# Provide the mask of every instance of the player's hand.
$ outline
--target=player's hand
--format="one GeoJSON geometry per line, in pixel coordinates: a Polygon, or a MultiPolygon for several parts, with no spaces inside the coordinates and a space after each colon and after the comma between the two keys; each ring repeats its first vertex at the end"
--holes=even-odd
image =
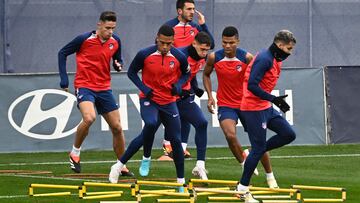
{"type": "Polygon", "coordinates": [[[205,24],[205,17],[200,11],[196,10],[195,11],[196,15],[197,13],[198,19],[198,24],[201,25],[205,24]]]}
{"type": "Polygon", "coordinates": [[[199,98],[204,94],[204,90],[200,88],[197,89],[193,91],[195,91],[195,95],[199,97],[199,98]]]}
{"type": "Polygon", "coordinates": [[[120,72],[122,69],[122,64],[120,63],[116,60],[114,60],[113,65],[114,69],[118,72],[120,72]]]}
{"type": "Polygon", "coordinates": [[[281,96],[275,97],[271,102],[275,104],[278,108],[279,106],[279,109],[285,113],[290,110],[290,107],[284,99],[289,95],[283,95],[281,96]]]}
{"type": "Polygon", "coordinates": [[[215,100],[211,97],[208,99],[208,103],[207,106],[208,110],[211,114],[215,114],[215,106],[216,108],[215,104],[215,100]]]}
{"type": "Polygon", "coordinates": [[[62,88],[63,91],[68,92],[69,92],[69,88],[62,88]]]}

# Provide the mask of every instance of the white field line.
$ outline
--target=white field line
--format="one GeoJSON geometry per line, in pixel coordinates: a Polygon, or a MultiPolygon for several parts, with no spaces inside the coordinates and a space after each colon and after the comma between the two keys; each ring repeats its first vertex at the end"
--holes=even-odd
{"type": "MultiPolygon", "coordinates": [[[[360,154],[331,154],[329,155],[299,155],[279,156],[271,156],[271,159],[283,159],[302,158],[318,158],[339,157],[360,157],[360,154]]],[[[0,166],[22,166],[41,165],[50,165],[69,164],[69,162],[38,162],[36,163],[6,163],[0,164],[0,166]]],[[[82,161],[81,164],[95,164],[110,163],[114,163],[117,161],[113,160],[105,160],[101,161],[82,161]]],[[[206,160],[226,160],[235,159],[234,157],[207,157],[206,160]]],[[[127,162],[139,162],[142,160],[130,160],[127,162]]],[[[196,158],[190,158],[188,159],[184,159],[187,160],[196,160],[196,158]]],[[[151,160],[154,161],[158,161],[155,159],[151,160]]]]}

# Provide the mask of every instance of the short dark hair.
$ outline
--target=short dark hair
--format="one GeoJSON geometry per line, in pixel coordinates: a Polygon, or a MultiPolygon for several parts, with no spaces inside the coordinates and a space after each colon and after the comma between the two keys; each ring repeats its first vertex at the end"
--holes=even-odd
{"type": "Polygon", "coordinates": [[[106,11],[102,12],[99,18],[99,20],[105,22],[105,21],[109,21],[116,22],[117,19],[116,14],[115,12],[111,11],[106,11]]]}
{"type": "Polygon", "coordinates": [[[168,25],[165,24],[161,26],[158,31],[157,35],[160,35],[161,34],[165,36],[174,36],[174,31],[172,27],[168,25]]]}
{"type": "Polygon", "coordinates": [[[195,40],[199,43],[201,44],[205,44],[209,46],[211,46],[211,41],[212,41],[210,37],[206,32],[202,31],[200,32],[195,36],[195,40]]]}
{"type": "Polygon", "coordinates": [[[191,3],[195,4],[194,0],[177,0],[176,5],[176,9],[183,9],[185,5],[185,3],[191,3]]]}
{"type": "Polygon", "coordinates": [[[232,26],[229,26],[225,27],[222,33],[223,38],[224,36],[227,37],[231,37],[235,36],[238,40],[239,36],[238,31],[236,27],[232,26]]]}
{"type": "Polygon", "coordinates": [[[280,42],[284,42],[282,43],[288,44],[292,42],[295,44],[296,44],[296,39],[291,31],[287,30],[281,30],[275,35],[274,39],[274,43],[280,42]]]}

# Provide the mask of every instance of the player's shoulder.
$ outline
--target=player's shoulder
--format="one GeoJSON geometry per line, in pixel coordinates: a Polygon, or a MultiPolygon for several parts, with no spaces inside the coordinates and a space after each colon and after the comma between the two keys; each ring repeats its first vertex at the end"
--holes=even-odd
{"type": "Polygon", "coordinates": [[[270,51],[267,49],[262,49],[256,56],[256,60],[260,60],[265,61],[272,62],[274,58],[270,51]]]}
{"type": "Polygon", "coordinates": [[[77,35],[79,36],[76,36],[75,40],[83,41],[89,38],[93,35],[95,31],[89,31],[91,32],[87,32],[77,35]]]}
{"type": "Polygon", "coordinates": [[[169,26],[174,27],[179,23],[179,21],[177,17],[174,18],[169,20],[164,23],[164,24],[169,26]]]}
{"type": "Polygon", "coordinates": [[[215,63],[219,61],[225,57],[225,54],[224,49],[221,49],[214,52],[215,59],[215,63]]]}
{"type": "Polygon", "coordinates": [[[191,27],[195,27],[200,31],[201,30],[200,25],[195,22],[191,21],[190,23],[189,21],[189,25],[193,26],[191,27]]]}
{"type": "Polygon", "coordinates": [[[236,51],[236,57],[241,61],[245,63],[246,63],[246,56],[248,52],[244,49],[240,48],[237,48],[236,51]]]}
{"type": "Polygon", "coordinates": [[[186,57],[183,52],[178,49],[179,48],[171,47],[170,52],[173,56],[179,60],[186,60],[186,57]]]}
{"type": "Polygon", "coordinates": [[[115,34],[112,35],[112,36],[115,40],[120,42],[121,41],[119,36],[115,34]]]}
{"type": "Polygon", "coordinates": [[[138,55],[143,56],[141,57],[145,58],[153,53],[157,51],[157,46],[155,45],[154,45],[141,49],[138,53],[138,55]]]}
{"type": "Polygon", "coordinates": [[[179,47],[178,50],[180,50],[185,56],[186,57],[190,56],[189,55],[189,46],[184,46],[186,47],[179,47]]]}

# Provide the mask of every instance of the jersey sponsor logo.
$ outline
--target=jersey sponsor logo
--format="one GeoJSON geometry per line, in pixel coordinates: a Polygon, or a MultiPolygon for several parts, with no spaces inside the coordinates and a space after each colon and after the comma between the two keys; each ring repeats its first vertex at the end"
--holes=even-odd
{"type": "Polygon", "coordinates": [[[174,118],[178,117],[179,114],[174,114],[172,115],[174,118]]]}
{"type": "Polygon", "coordinates": [[[114,47],[113,43],[110,43],[109,45],[109,49],[112,50],[114,47]]]}
{"type": "Polygon", "coordinates": [[[76,96],[61,90],[51,89],[41,89],[39,90],[31,91],[17,98],[10,106],[8,112],[8,118],[11,125],[19,132],[29,137],[47,140],[63,138],[72,134],[75,132],[81,120],[77,123],[72,123],[68,124],[76,102],[76,96]],[[56,119],[55,125],[53,122],[46,122],[50,119],[56,119]],[[46,108],[47,106],[51,106],[50,108],[46,108]]]}
{"type": "Polygon", "coordinates": [[[174,69],[175,63],[174,61],[170,61],[169,63],[169,67],[172,69],[173,67],[174,69]]]}
{"type": "Polygon", "coordinates": [[[240,72],[241,72],[242,68],[241,65],[237,65],[236,68],[237,71],[240,72]]]}

